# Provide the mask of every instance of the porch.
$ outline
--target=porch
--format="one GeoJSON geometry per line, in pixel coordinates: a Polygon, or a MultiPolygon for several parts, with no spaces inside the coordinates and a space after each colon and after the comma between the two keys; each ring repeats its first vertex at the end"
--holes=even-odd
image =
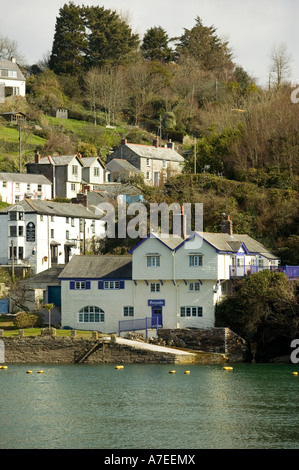
{"type": "Polygon", "coordinates": [[[299,266],[267,266],[269,267],[262,266],[246,265],[241,266],[230,266],[230,279],[234,279],[243,278],[248,276],[254,273],[258,273],[258,272],[267,270],[268,271],[285,273],[290,280],[295,280],[299,279],[299,266]]]}

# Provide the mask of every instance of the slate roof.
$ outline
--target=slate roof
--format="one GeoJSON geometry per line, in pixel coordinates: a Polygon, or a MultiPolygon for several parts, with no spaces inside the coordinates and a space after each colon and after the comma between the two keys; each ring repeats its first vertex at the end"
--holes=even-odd
{"type": "Polygon", "coordinates": [[[104,168],[106,167],[99,157],[95,156],[93,157],[81,157],[81,162],[83,163],[84,167],[91,167],[94,163],[98,161],[102,166],[104,168]]]}
{"type": "Polygon", "coordinates": [[[109,155],[109,158],[113,157],[113,155],[119,155],[122,148],[126,147],[136,154],[141,157],[147,158],[151,158],[161,160],[165,160],[182,163],[186,160],[177,152],[174,149],[165,147],[159,147],[147,145],[135,144],[131,143],[127,143],[120,146],[116,151],[109,155]]]}
{"type": "Polygon", "coordinates": [[[85,256],[79,255],[77,256],[73,256],[59,276],[59,279],[78,279],[82,278],[95,279],[125,279],[129,280],[132,279],[132,256],[102,255],[95,255],[85,256]]]}
{"type": "Polygon", "coordinates": [[[48,184],[50,185],[52,184],[46,177],[42,175],[23,173],[5,172],[1,172],[0,175],[0,181],[4,181],[8,182],[10,181],[28,183],[44,184],[48,184]]]}
{"type": "MultiPolygon", "coordinates": [[[[39,214],[48,215],[69,217],[73,217],[91,219],[99,219],[103,216],[97,215],[93,212],[84,206],[80,204],[66,203],[54,202],[52,201],[40,200],[25,199],[17,204],[21,206],[25,212],[35,212],[39,214]]],[[[3,213],[7,213],[8,210],[12,210],[14,206],[9,206],[9,209],[7,208],[0,210],[0,214],[3,213]]]]}
{"type": "Polygon", "coordinates": [[[9,70],[16,71],[17,73],[17,77],[3,77],[3,76],[0,78],[7,80],[21,80],[25,81],[25,78],[19,67],[16,62],[14,62],[10,60],[0,60],[0,69],[3,70],[9,70]]]}
{"type": "Polygon", "coordinates": [[[69,165],[72,161],[73,160],[77,158],[77,159],[81,164],[83,167],[83,163],[82,163],[80,158],[76,155],[62,155],[60,156],[48,156],[40,158],[40,160],[39,164],[50,164],[57,166],[64,166],[69,165]]]}
{"type": "Polygon", "coordinates": [[[142,171],[137,168],[125,159],[120,159],[114,158],[108,163],[107,164],[107,169],[112,172],[114,171],[118,172],[120,171],[124,171],[130,173],[142,173],[142,171]]]}
{"type": "MultiPolygon", "coordinates": [[[[260,254],[270,259],[279,259],[272,254],[269,250],[260,243],[248,235],[246,234],[237,234],[229,235],[225,233],[194,232],[203,239],[219,252],[230,253],[237,253],[243,243],[250,254],[260,254]]],[[[193,235],[185,239],[179,237],[175,237],[171,235],[168,237],[164,237],[159,234],[151,233],[148,237],[156,238],[170,249],[175,251],[185,244],[189,240],[193,239],[193,235]]],[[[129,252],[132,253],[137,248],[138,244],[129,252]]],[[[140,242],[143,243],[146,239],[140,242]]]]}

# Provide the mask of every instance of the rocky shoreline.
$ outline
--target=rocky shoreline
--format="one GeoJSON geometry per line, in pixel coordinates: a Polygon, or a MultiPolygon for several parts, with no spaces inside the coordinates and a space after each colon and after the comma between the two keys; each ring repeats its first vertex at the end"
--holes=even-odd
{"type": "Polygon", "coordinates": [[[4,347],[4,362],[9,363],[69,364],[80,363],[118,363],[122,364],[139,363],[149,363],[189,364],[193,363],[206,364],[232,362],[243,362],[245,353],[245,342],[227,329],[212,329],[208,332],[201,330],[160,330],[158,339],[153,342],[146,342],[137,338],[124,340],[113,335],[109,336],[99,336],[95,331],[91,338],[87,339],[77,337],[74,331],[71,337],[57,337],[55,333],[35,336],[0,337],[4,347]]]}

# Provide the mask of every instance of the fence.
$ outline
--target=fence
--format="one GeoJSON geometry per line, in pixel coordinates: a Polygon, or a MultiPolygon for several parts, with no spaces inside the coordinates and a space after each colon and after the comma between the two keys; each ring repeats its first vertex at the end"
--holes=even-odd
{"type": "Polygon", "coordinates": [[[145,330],[146,332],[146,337],[147,339],[148,329],[156,329],[156,330],[158,334],[158,329],[161,324],[159,324],[159,320],[158,318],[146,317],[146,318],[123,320],[119,321],[119,330],[118,332],[120,337],[120,333],[126,331],[132,331],[145,330]]]}
{"type": "Polygon", "coordinates": [[[257,273],[261,271],[269,270],[272,272],[279,272],[284,273],[290,278],[294,279],[299,278],[299,266],[272,266],[266,267],[262,266],[244,265],[242,266],[230,266],[230,276],[231,278],[248,276],[254,273],[257,273]]]}

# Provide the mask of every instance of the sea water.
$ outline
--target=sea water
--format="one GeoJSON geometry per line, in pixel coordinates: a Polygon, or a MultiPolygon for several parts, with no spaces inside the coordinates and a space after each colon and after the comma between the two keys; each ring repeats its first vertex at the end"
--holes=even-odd
{"type": "Polygon", "coordinates": [[[123,369],[116,369],[114,365],[66,365],[8,364],[7,369],[0,369],[0,449],[299,449],[299,377],[291,373],[297,369],[290,364],[234,364],[232,370],[224,370],[222,365],[125,365],[123,369]]]}

